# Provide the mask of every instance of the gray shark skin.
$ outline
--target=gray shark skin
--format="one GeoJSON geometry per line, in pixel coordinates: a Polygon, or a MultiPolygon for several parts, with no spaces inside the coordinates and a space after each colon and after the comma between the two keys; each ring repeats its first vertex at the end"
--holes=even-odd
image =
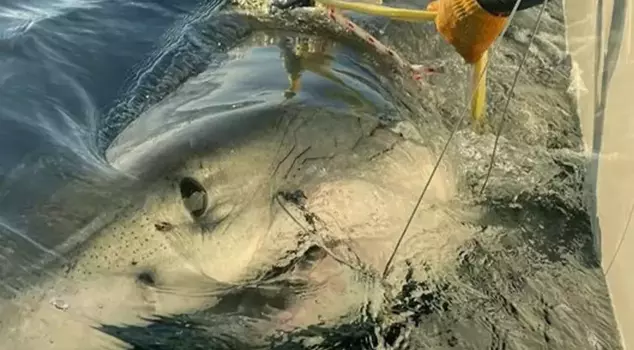
{"type": "MultiPolygon", "coordinates": [[[[166,74],[113,109],[111,126],[104,128],[104,160],[115,174],[119,197],[103,209],[113,214],[84,230],[86,238],[64,247],[64,259],[48,263],[45,275],[2,306],[1,338],[6,349],[252,349],[261,348],[290,349],[471,349],[494,348],[617,349],[619,345],[610,302],[593,247],[589,221],[580,192],[585,165],[574,108],[566,90],[570,83],[570,68],[559,42],[545,34],[535,47],[539,54],[526,68],[526,78],[510,111],[510,131],[503,136],[496,165],[483,196],[477,195],[485,176],[494,135],[474,133],[465,122],[436,173],[385,279],[381,273],[458,115],[465,109],[465,68],[429,25],[394,23],[357,15],[358,21],[414,62],[443,62],[444,73],[417,83],[385,57],[372,53],[363,43],[327,21],[319,12],[302,10],[272,16],[227,12],[210,15],[221,34],[224,24],[232,23],[225,36],[218,34],[205,45],[225,47],[207,67],[194,67],[179,80],[166,74]],[[290,98],[283,93],[288,84],[279,46],[286,40],[310,43],[309,55],[303,57],[302,91],[290,98]],[[259,69],[273,61],[278,60],[279,71],[259,69]],[[545,74],[543,64],[551,64],[555,73],[545,74]],[[264,81],[271,85],[264,90],[252,85],[264,81]]],[[[489,73],[491,109],[503,98],[533,12],[528,11],[516,20],[489,73]]],[[[545,32],[553,37],[562,23],[560,3],[550,7],[545,32]]],[[[211,21],[201,21],[199,30],[212,28],[211,21]]]]}

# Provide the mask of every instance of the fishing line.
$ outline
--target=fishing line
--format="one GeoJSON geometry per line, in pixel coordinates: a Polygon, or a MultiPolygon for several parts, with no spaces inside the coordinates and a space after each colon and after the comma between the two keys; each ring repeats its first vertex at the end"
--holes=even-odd
{"type": "MultiPolygon", "coordinates": [[[[437,161],[413,209],[387,262],[383,271],[382,278],[385,279],[394,258],[406,234],[408,229],[422,202],[423,197],[428,189],[435,174],[449,146],[451,141],[469,112],[471,106],[470,102],[463,110],[459,119],[455,124],[450,134],[448,139],[445,143],[437,161]]],[[[519,7],[521,0],[517,0],[510,14],[503,30],[496,40],[496,42],[500,40],[507,31],[519,7]]],[[[491,60],[487,60],[486,65],[479,76],[476,86],[480,84],[480,81],[483,77],[491,60]]],[[[475,95],[475,91],[471,97],[472,102],[475,95]]]]}
{"type": "Polygon", "coordinates": [[[541,7],[535,26],[521,61],[517,69],[503,109],[500,123],[496,133],[493,149],[484,182],[479,193],[480,197],[482,195],[488,183],[493,168],[499,142],[503,128],[507,119],[507,114],[511,99],[521,71],[524,64],[525,64],[526,60],[530,53],[530,48],[533,42],[540,24],[544,11],[549,0],[545,0],[541,7]]]}
{"type": "Polygon", "coordinates": [[[278,193],[275,197],[275,200],[282,209],[300,228],[304,233],[313,238],[317,238],[318,239],[314,242],[322,249],[332,258],[339,263],[349,268],[354,271],[363,272],[361,269],[357,268],[340,257],[327,247],[327,245],[319,233],[318,233],[316,228],[310,229],[306,227],[289,211],[281,200],[280,201],[281,194],[278,193]]]}
{"type": "Polygon", "coordinates": [[[632,220],[632,218],[634,214],[634,204],[632,204],[627,222],[616,249],[614,254],[604,274],[604,276],[608,276],[607,275],[611,269],[621,248],[624,241],[632,220]]]}

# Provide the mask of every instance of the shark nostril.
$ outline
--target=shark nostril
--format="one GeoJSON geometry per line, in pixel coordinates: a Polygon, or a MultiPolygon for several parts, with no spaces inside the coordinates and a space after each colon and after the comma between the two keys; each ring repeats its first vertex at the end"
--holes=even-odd
{"type": "Polygon", "coordinates": [[[179,184],[180,192],[183,203],[186,208],[191,214],[195,218],[202,216],[207,208],[208,202],[207,192],[202,184],[193,178],[189,177],[183,177],[179,184]]]}
{"type": "Polygon", "coordinates": [[[149,271],[142,271],[137,277],[137,281],[145,285],[152,286],[154,286],[156,282],[155,276],[153,272],[149,271]]]}

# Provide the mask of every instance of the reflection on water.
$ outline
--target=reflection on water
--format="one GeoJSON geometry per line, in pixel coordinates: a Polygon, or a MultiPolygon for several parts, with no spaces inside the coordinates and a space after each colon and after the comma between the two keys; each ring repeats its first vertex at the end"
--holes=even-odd
{"type": "MultiPolygon", "coordinates": [[[[457,134],[455,147],[441,165],[386,279],[380,277],[394,244],[436,160],[437,151],[463,104],[465,70],[428,25],[388,24],[382,19],[366,19],[369,27],[381,28],[383,39],[417,63],[446,56],[447,73],[426,79],[419,85],[350,36],[310,13],[274,18],[218,13],[214,4],[199,8],[184,33],[137,68],[135,76],[113,106],[93,123],[98,130],[85,130],[87,151],[77,152],[79,141],[65,143],[70,152],[51,147],[47,156],[33,156],[21,167],[2,173],[2,277],[5,297],[0,305],[0,338],[11,349],[89,349],[96,348],[177,349],[207,348],[224,349],[502,348],[615,349],[618,343],[606,288],[594,254],[588,218],[580,199],[584,160],[578,153],[580,140],[564,88],[569,83],[569,64],[558,61],[556,72],[546,78],[539,67],[545,62],[561,60],[549,42],[535,48],[542,62],[529,63],[523,93],[511,111],[514,128],[501,143],[499,162],[484,197],[474,195],[484,178],[492,136],[474,134],[467,126],[457,134]],[[428,41],[424,49],[405,38],[428,41]],[[557,112],[543,104],[556,103],[557,112]]],[[[521,39],[510,40],[490,74],[493,101],[501,100],[521,39]]],[[[548,23],[551,29],[561,25],[561,9],[553,6],[548,23]]],[[[527,12],[517,21],[529,21],[535,13],[527,12]]]]}

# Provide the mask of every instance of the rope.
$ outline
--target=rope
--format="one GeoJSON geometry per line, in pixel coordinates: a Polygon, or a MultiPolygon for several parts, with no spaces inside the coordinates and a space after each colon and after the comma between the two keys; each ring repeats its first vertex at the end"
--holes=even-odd
{"type": "MultiPolygon", "coordinates": [[[[414,22],[433,21],[435,20],[437,13],[433,11],[417,10],[406,9],[389,7],[380,5],[359,3],[339,0],[316,0],[327,8],[329,18],[344,28],[348,31],[353,33],[372,46],[380,53],[388,55],[394,58],[398,65],[411,71],[414,80],[419,81],[422,79],[421,73],[429,74],[435,72],[435,69],[412,64],[408,62],[399,55],[392,49],[379,41],[367,32],[341,14],[339,10],[349,10],[370,15],[381,16],[397,20],[414,22]]],[[[488,55],[485,53],[474,66],[472,81],[473,97],[471,103],[471,116],[475,123],[483,124],[486,105],[486,71],[488,55]]]]}
{"type": "Polygon", "coordinates": [[[342,4],[355,5],[363,5],[370,6],[367,4],[356,4],[335,0],[317,0],[327,5],[327,14],[329,18],[350,32],[354,34],[373,47],[378,52],[392,57],[400,67],[410,70],[415,81],[418,81],[422,79],[421,73],[432,73],[435,71],[430,68],[426,68],[419,65],[413,65],[403,58],[394,50],[381,42],[359,26],[344,16],[331,4],[334,3],[338,6],[342,4]]]}
{"type": "Polygon", "coordinates": [[[336,0],[317,0],[317,2],[321,3],[327,7],[332,8],[336,8],[342,10],[349,10],[370,15],[388,17],[397,20],[418,22],[425,21],[433,21],[436,16],[436,12],[421,10],[404,9],[372,4],[358,3],[348,1],[336,0]]]}
{"type": "MultiPolygon", "coordinates": [[[[427,181],[423,189],[420,194],[416,203],[406,223],[386,264],[382,275],[384,279],[386,278],[393,260],[418,210],[421,204],[425,194],[430,185],[434,175],[439,167],[444,156],[452,140],[462,123],[468,111],[469,106],[466,106],[451,132],[427,181]]],[[[503,31],[498,37],[496,41],[504,35],[509,27],[512,19],[517,11],[521,0],[516,0],[515,5],[509,16],[509,18],[503,31]]],[[[479,86],[482,78],[490,61],[487,61],[481,75],[479,76],[475,86],[479,86]]],[[[473,98],[477,95],[474,93],[472,97],[473,98]]]]}
{"type": "Polygon", "coordinates": [[[629,215],[625,227],[621,236],[614,254],[607,267],[605,271],[604,276],[608,275],[615,261],[617,256],[621,249],[631,223],[634,215],[634,204],[633,204],[630,209],[629,215]]]}
{"type": "MultiPolygon", "coordinates": [[[[407,21],[434,21],[437,12],[419,10],[401,9],[371,4],[355,3],[339,0],[316,0],[326,6],[329,18],[343,27],[348,31],[352,32],[375,48],[378,52],[392,56],[398,64],[411,70],[415,80],[421,80],[420,66],[410,64],[392,49],[382,43],[342,15],[337,11],[344,9],[371,15],[388,17],[392,19],[407,21]]],[[[487,53],[474,66],[472,82],[474,89],[470,104],[464,111],[452,130],[426,183],[388,260],[383,271],[383,278],[386,277],[392,262],[418,210],[436,172],[452,140],[467,114],[467,109],[471,109],[473,120],[481,122],[486,100],[486,94],[484,81],[489,62],[487,53]]],[[[514,7],[509,16],[509,20],[498,40],[507,31],[513,17],[517,11],[521,0],[517,0],[514,7]]]]}
{"type": "Polygon", "coordinates": [[[483,195],[491,175],[499,142],[503,128],[507,120],[507,114],[514,89],[516,86],[522,68],[525,63],[527,58],[530,53],[530,48],[535,38],[542,19],[542,16],[545,10],[548,0],[545,0],[540,10],[535,26],[521,61],[516,72],[504,106],[500,123],[496,133],[496,135],[492,152],[486,175],[482,186],[478,195],[483,195]]]}

